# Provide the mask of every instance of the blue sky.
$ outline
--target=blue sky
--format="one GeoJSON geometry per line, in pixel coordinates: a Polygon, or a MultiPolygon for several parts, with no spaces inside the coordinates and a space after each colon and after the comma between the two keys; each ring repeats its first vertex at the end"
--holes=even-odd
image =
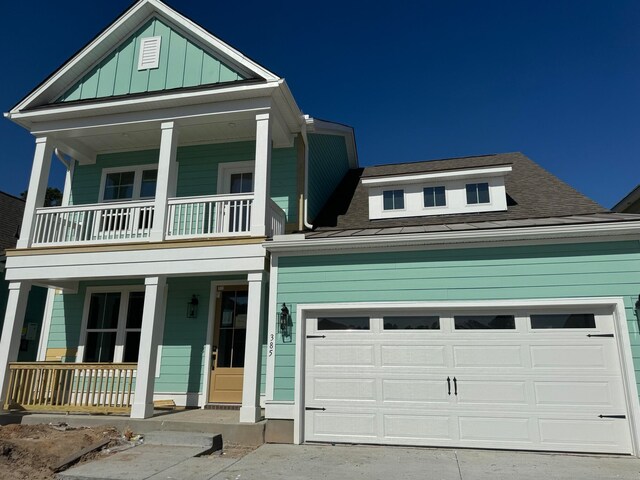
{"type": "MultiPolygon", "coordinates": [[[[582,192],[609,208],[640,182],[640,1],[595,1],[435,1],[378,3],[350,1],[297,2],[170,0],[169,4],[269,69],[285,77],[300,107],[310,115],[355,126],[361,165],[368,165],[512,151],[521,151],[582,192]]],[[[126,0],[71,0],[7,2],[2,6],[3,27],[0,31],[1,84],[0,105],[4,113],[131,4],[126,0]]],[[[3,165],[0,189],[15,195],[26,189],[34,145],[29,133],[4,118],[0,122],[0,161],[3,165]]],[[[62,187],[61,167],[56,165],[50,183],[62,187]]]]}

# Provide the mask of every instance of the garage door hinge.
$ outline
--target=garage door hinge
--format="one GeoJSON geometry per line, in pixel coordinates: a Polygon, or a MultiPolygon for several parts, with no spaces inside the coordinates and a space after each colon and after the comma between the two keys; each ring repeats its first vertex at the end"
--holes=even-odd
{"type": "Polygon", "coordinates": [[[602,414],[597,417],[602,418],[609,418],[622,419],[626,419],[626,415],[602,415],[602,414]]]}
{"type": "Polygon", "coordinates": [[[326,338],[326,336],[324,335],[307,335],[306,337],[307,339],[312,338],[326,338]]]}
{"type": "Polygon", "coordinates": [[[587,334],[587,337],[609,337],[613,338],[614,336],[614,334],[587,334]]]}
{"type": "Polygon", "coordinates": [[[312,411],[326,411],[326,408],[322,407],[305,407],[305,410],[312,411]]]}

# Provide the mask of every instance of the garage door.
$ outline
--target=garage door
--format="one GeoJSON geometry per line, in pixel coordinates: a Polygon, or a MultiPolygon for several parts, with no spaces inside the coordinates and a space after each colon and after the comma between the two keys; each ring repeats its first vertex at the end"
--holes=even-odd
{"type": "Polygon", "coordinates": [[[590,452],[633,453],[619,357],[612,316],[585,311],[491,312],[421,312],[403,315],[379,312],[342,316],[317,314],[307,319],[305,365],[305,440],[309,441],[590,452]]]}

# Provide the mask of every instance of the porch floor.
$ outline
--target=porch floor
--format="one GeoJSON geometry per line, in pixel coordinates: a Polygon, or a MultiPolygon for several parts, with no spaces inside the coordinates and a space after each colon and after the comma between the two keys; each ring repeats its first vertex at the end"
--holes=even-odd
{"type": "Polygon", "coordinates": [[[86,426],[109,425],[122,431],[129,427],[134,433],[145,433],[162,430],[166,431],[189,432],[221,434],[224,442],[242,445],[253,446],[262,445],[265,441],[265,433],[266,419],[254,424],[239,423],[239,411],[232,410],[188,409],[168,412],[157,410],[152,418],[144,419],[133,419],[126,416],[104,415],[92,415],[80,414],[76,415],[35,413],[8,413],[0,415],[0,424],[16,423],[32,425],[34,424],[65,423],[71,426],[86,426]]]}

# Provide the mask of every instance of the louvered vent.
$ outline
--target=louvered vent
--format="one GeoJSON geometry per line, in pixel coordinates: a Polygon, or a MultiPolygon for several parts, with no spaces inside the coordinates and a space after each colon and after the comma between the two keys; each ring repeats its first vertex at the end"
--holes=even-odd
{"type": "Polygon", "coordinates": [[[138,70],[153,69],[158,68],[159,64],[161,38],[159,35],[154,37],[149,37],[141,39],[138,66],[138,70]]]}

